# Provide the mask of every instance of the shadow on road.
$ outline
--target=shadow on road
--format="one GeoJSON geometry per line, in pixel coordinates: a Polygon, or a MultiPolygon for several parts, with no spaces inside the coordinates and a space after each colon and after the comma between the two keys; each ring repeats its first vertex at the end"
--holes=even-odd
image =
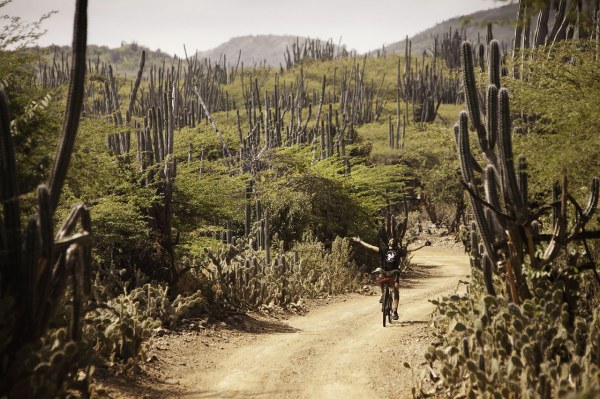
{"type": "Polygon", "coordinates": [[[143,371],[133,377],[122,375],[116,375],[102,368],[98,368],[94,374],[94,379],[99,389],[96,393],[100,398],[122,398],[120,397],[135,398],[142,397],[147,399],[162,398],[170,398],[177,397],[181,394],[179,387],[172,383],[166,383],[163,379],[159,379],[151,376],[143,371]],[[104,386],[107,382],[110,388],[107,392],[104,386]]]}
{"type": "Polygon", "coordinates": [[[229,329],[256,334],[273,333],[295,333],[301,331],[282,322],[275,320],[267,320],[247,314],[241,314],[237,313],[227,318],[226,322],[229,329]]]}
{"type": "Polygon", "coordinates": [[[437,265],[419,264],[413,264],[407,272],[401,275],[400,280],[400,288],[410,288],[414,286],[419,284],[423,284],[423,280],[430,279],[430,278],[439,277],[439,271],[441,270],[441,266],[437,265]]]}
{"type": "Polygon", "coordinates": [[[430,322],[431,321],[423,320],[409,320],[405,321],[396,321],[392,323],[391,322],[391,326],[398,327],[408,326],[424,324],[429,324],[430,322]]]}

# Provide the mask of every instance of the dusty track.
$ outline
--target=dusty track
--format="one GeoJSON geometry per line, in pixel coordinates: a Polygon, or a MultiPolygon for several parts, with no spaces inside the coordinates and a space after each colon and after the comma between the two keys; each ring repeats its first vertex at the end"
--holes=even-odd
{"type": "Polygon", "coordinates": [[[329,305],[316,308],[306,315],[293,317],[281,323],[259,325],[261,333],[238,333],[223,340],[222,345],[203,340],[202,336],[187,338],[182,346],[173,341],[163,359],[159,359],[161,374],[166,382],[163,387],[146,393],[146,397],[239,398],[319,398],[323,397],[366,398],[378,397],[385,398],[411,397],[412,371],[402,366],[405,361],[416,368],[423,360],[423,354],[429,345],[428,333],[429,319],[433,306],[428,300],[453,292],[469,272],[468,259],[463,254],[446,250],[427,248],[416,253],[412,262],[419,265],[414,276],[401,282],[400,320],[385,328],[382,327],[380,308],[376,296],[353,295],[329,305]]]}

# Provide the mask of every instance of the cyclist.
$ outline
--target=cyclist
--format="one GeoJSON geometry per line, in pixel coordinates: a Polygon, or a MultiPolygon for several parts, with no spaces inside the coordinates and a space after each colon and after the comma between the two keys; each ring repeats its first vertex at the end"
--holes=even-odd
{"type": "MultiPolygon", "coordinates": [[[[361,244],[366,248],[379,253],[381,260],[381,268],[385,271],[399,270],[401,260],[407,256],[408,252],[406,248],[398,244],[398,242],[393,238],[389,239],[387,246],[383,245],[379,247],[369,244],[361,240],[360,237],[353,237],[353,241],[361,244]]],[[[399,274],[396,272],[396,279],[393,290],[393,320],[398,320],[399,316],[397,311],[399,302],[399,274]]],[[[382,294],[380,301],[381,303],[383,296],[383,286],[381,286],[382,294]]]]}

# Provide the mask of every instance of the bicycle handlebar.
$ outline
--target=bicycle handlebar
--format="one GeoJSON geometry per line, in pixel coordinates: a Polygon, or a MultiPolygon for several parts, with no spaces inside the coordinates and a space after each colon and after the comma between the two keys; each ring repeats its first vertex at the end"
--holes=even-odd
{"type": "Polygon", "coordinates": [[[380,273],[387,277],[392,276],[394,276],[401,273],[401,270],[399,269],[385,270],[380,267],[378,267],[378,268],[371,272],[371,274],[380,273]]]}

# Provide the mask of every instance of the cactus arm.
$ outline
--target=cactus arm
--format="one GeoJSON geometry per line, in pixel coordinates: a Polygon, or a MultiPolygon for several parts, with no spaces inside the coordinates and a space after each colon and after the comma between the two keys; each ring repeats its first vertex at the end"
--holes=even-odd
{"type": "Polygon", "coordinates": [[[496,253],[492,244],[494,242],[493,237],[486,219],[481,200],[477,193],[475,186],[471,183],[465,183],[470,195],[469,196],[473,210],[478,231],[481,237],[487,254],[495,265],[497,261],[496,253]]]}
{"type": "Polygon", "coordinates": [[[500,51],[499,44],[497,40],[492,40],[490,43],[488,58],[488,66],[489,80],[489,84],[494,86],[498,89],[502,88],[501,87],[500,74],[501,76],[500,57],[500,51]]]}
{"type": "MultiPolygon", "coordinates": [[[[0,272],[5,279],[10,280],[18,273],[20,262],[21,234],[21,229],[19,211],[17,176],[14,150],[11,137],[9,112],[4,92],[0,89],[0,202],[2,203],[4,220],[2,220],[2,214],[0,214],[0,224],[4,223],[0,231],[0,256],[2,260],[0,268],[0,272]]],[[[3,280],[2,284],[7,283],[3,280]]]]}
{"type": "Polygon", "coordinates": [[[52,210],[56,210],[67,172],[71,157],[79,123],[83,103],[85,76],[86,58],[87,24],[87,0],[78,0],[76,4],[72,47],[73,55],[73,61],[71,69],[71,75],[66,113],[61,139],[58,150],[58,155],[55,160],[49,182],[50,196],[50,202],[52,210]]]}
{"type": "Polygon", "coordinates": [[[487,209],[485,210],[487,219],[493,232],[496,237],[502,237],[506,228],[504,221],[507,219],[498,217],[498,213],[501,213],[501,207],[500,196],[498,190],[498,181],[496,169],[492,165],[488,165],[484,172],[484,189],[486,201],[489,205],[487,209]]]}
{"type": "Polygon", "coordinates": [[[469,42],[464,42],[461,48],[462,52],[463,66],[463,74],[466,100],[468,108],[468,113],[472,124],[477,132],[481,147],[485,152],[488,149],[487,134],[484,126],[481,121],[481,115],[479,106],[477,90],[473,66],[471,46],[469,42]]]}
{"type": "Polygon", "coordinates": [[[496,297],[496,292],[493,283],[493,263],[488,255],[484,254],[482,261],[483,265],[483,271],[484,281],[487,293],[492,296],[496,297]]]}
{"type": "Polygon", "coordinates": [[[498,183],[497,179],[496,170],[490,165],[488,165],[485,170],[485,182],[484,186],[487,203],[488,201],[494,209],[499,210],[501,209],[500,198],[497,187],[498,183]]]}
{"type": "Polygon", "coordinates": [[[136,78],[131,94],[127,112],[127,122],[130,122],[139,87],[141,82],[142,77],[145,63],[145,50],[142,51],[140,58],[139,66],[136,78]]]}
{"type": "Polygon", "coordinates": [[[464,181],[470,183],[474,181],[473,166],[473,162],[471,162],[472,156],[470,148],[468,132],[468,119],[467,115],[464,111],[460,113],[458,127],[455,126],[455,138],[457,143],[458,157],[460,161],[461,171],[464,181]]]}
{"type": "Polygon", "coordinates": [[[588,200],[588,204],[583,212],[582,218],[584,218],[588,222],[592,216],[597,209],[599,200],[600,186],[600,180],[597,176],[592,179],[590,190],[590,196],[588,200]]]}
{"type": "Polygon", "coordinates": [[[463,181],[460,181],[463,187],[476,201],[492,211],[498,215],[508,220],[515,221],[515,219],[508,215],[504,213],[499,209],[495,208],[492,204],[483,199],[476,190],[474,185],[463,181]]]}
{"type": "Polygon", "coordinates": [[[578,234],[582,231],[593,215],[597,208],[599,197],[599,181],[598,177],[593,177],[590,189],[590,195],[585,209],[584,210],[570,194],[568,197],[569,201],[573,204],[577,212],[577,222],[572,231],[567,239],[569,241],[576,238],[578,234]]]}
{"type": "Polygon", "coordinates": [[[516,214],[522,207],[522,198],[519,192],[514,166],[512,147],[511,127],[508,90],[504,88],[499,91],[499,105],[500,109],[499,122],[499,130],[500,136],[498,142],[500,157],[500,164],[502,169],[503,183],[506,187],[506,191],[508,195],[509,202],[513,204],[517,208],[512,210],[516,214]]]}
{"type": "Polygon", "coordinates": [[[549,243],[545,250],[541,260],[540,265],[545,265],[551,262],[559,253],[563,243],[565,241],[565,237],[567,226],[567,182],[567,177],[564,175],[563,180],[562,193],[560,201],[560,206],[559,211],[555,212],[556,216],[554,224],[553,233],[549,243]]]}
{"type": "MultiPolygon", "coordinates": [[[[23,283],[25,284],[26,290],[16,293],[24,296],[27,310],[25,318],[22,322],[28,327],[27,331],[33,333],[36,317],[37,307],[39,302],[39,297],[37,281],[38,277],[35,268],[40,258],[40,250],[38,228],[38,224],[36,219],[33,215],[29,220],[26,231],[25,246],[25,250],[23,258],[23,266],[24,278],[23,283]]],[[[20,338],[25,340],[29,337],[22,337],[20,338]]]]}
{"type": "Polygon", "coordinates": [[[523,206],[526,208],[528,207],[528,175],[527,173],[528,165],[527,161],[525,157],[520,157],[518,163],[518,177],[519,193],[520,191],[523,206]]]}
{"type": "Polygon", "coordinates": [[[524,230],[525,230],[526,243],[527,247],[527,252],[529,256],[530,260],[530,264],[531,268],[535,270],[538,269],[538,261],[535,254],[536,250],[535,244],[539,239],[539,225],[536,220],[529,225],[530,226],[525,226],[524,230]]]}
{"type": "Polygon", "coordinates": [[[46,186],[42,184],[37,189],[39,206],[38,221],[38,225],[40,237],[41,249],[42,249],[41,256],[46,261],[42,263],[50,266],[53,262],[53,244],[54,240],[53,233],[53,213],[50,202],[50,194],[46,186]]]}
{"type": "Polygon", "coordinates": [[[516,249],[512,241],[509,240],[507,243],[508,247],[509,257],[506,262],[506,277],[508,288],[508,292],[513,303],[520,304],[519,292],[518,292],[515,274],[514,267],[519,261],[518,256],[516,249]]]}
{"type": "Polygon", "coordinates": [[[487,137],[489,148],[490,153],[494,150],[496,143],[498,135],[498,114],[496,111],[498,107],[498,88],[493,85],[489,85],[487,93],[487,128],[486,126],[487,133],[487,137]]]}

